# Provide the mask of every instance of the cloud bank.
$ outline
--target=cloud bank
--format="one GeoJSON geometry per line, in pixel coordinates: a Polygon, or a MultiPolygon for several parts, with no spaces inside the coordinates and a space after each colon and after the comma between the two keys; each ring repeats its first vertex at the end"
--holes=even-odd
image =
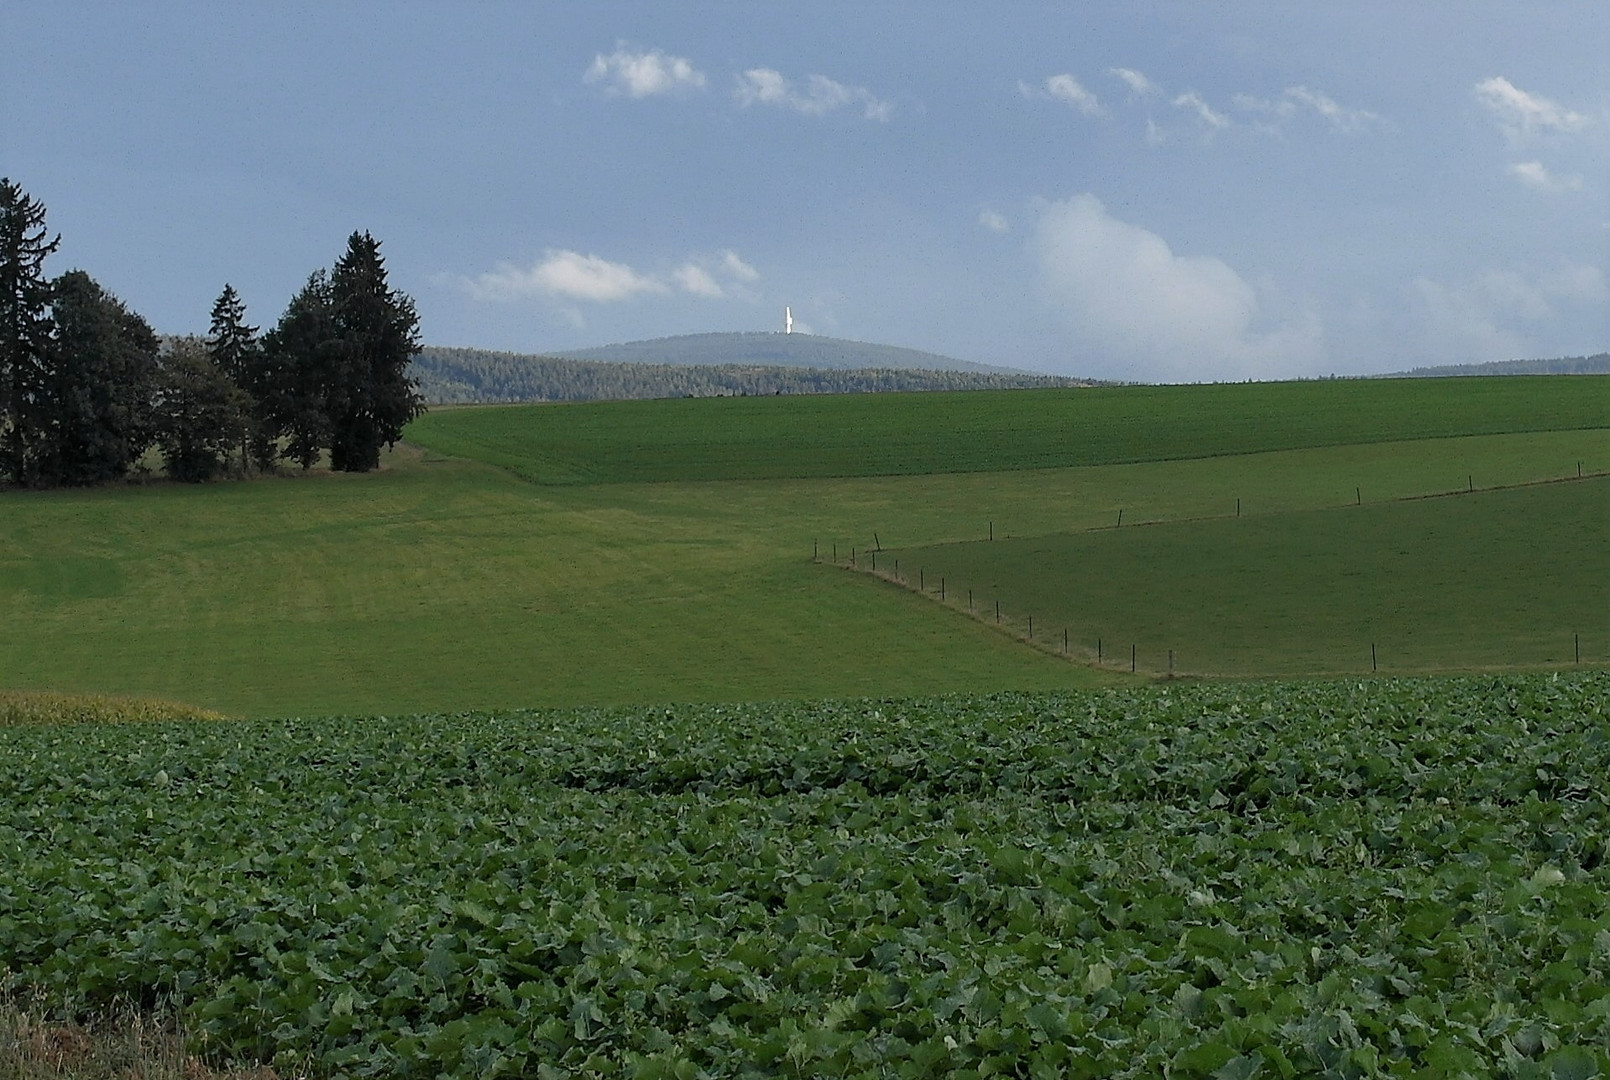
{"type": "MultiPolygon", "coordinates": [[[[1549,271],[1526,273],[1511,269],[1489,269],[1467,281],[1447,284],[1422,277],[1414,280],[1406,290],[1409,313],[1421,339],[1419,353],[1435,363],[1472,362],[1516,358],[1535,354],[1534,332],[1553,326],[1587,326],[1593,314],[1610,302],[1610,284],[1599,267],[1583,264],[1564,264],[1549,271]]],[[[1602,337],[1592,337],[1584,337],[1587,349],[1602,343],[1602,337]]]]}
{"type": "Polygon", "coordinates": [[[1175,381],[1234,379],[1316,370],[1323,357],[1322,336],[1316,320],[1310,318],[1288,326],[1260,330],[1258,293],[1233,268],[1217,258],[1178,256],[1161,236],[1112,216],[1095,195],[1083,194],[1047,205],[1036,224],[1033,245],[1044,294],[1086,358],[1130,368],[1139,378],[1175,381]]]}

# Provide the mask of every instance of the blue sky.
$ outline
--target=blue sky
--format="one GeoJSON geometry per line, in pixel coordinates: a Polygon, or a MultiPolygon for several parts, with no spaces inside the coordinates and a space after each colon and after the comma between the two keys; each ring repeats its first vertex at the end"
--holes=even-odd
{"type": "Polygon", "coordinates": [[[165,332],[201,332],[223,283],[234,283],[260,324],[271,325],[309,272],[332,263],[355,228],[380,237],[394,284],[416,298],[427,343],[535,351],[712,330],[779,330],[785,303],[808,331],[932,350],[970,360],[1080,375],[1158,381],[1292,377],[1606,350],[1610,332],[1610,5],[1595,3],[830,3],[88,4],[16,4],[0,39],[0,170],[45,204],[63,245],[49,269],[84,268],[165,332]]]}

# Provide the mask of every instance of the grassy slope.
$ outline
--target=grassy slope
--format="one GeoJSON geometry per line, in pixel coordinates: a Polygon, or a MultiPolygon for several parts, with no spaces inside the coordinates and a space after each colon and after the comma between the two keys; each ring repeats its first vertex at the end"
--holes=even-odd
{"type": "MultiPolygon", "coordinates": [[[[409,452],[369,478],[319,476],[251,484],[0,495],[0,687],[90,691],[180,699],[237,713],[410,711],[515,705],[892,694],[1084,685],[1099,676],[1023,648],[990,628],[936,614],[923,600],[809,561],[811,546],[918,545],[980,537],[994,520],[998,536],[1043,534],[1103,526],[1124,506],[1127,521],[1229,513],[1240,496],[1249,514],[1338,505],[1362,487],[1366,501],[1460,487],[1469,473],[1486,485],[1610,468],[1610,431],[1579,430],[1050,470],[1021,469],[1031,454],[1006,461],[1013,471],[710,482],[535,485],[483,464],[409,452]]],[[[567,414],[495,409],[437,413],[417,429],[420,438],[455,450],[485,439],[487,418],[567,414]]],[[[685,436],[685,422],[649,429],[631,405],[595,411],[594,433],[626,446],[685,436]]],[[[703,467],[717,476],[745,464],[722,421],[753,402],[652,403],[703,408],[711,443],[703,467]]],[[[796,472],[823,472],[825,460],[853,460],[877,439],[863,426],[836,426],[821,455],[795,457],[796,472]]],[[[1510,399],[1505,410],[1513,425],[1560,423],[1581,415],[1510,399]]],[[[1006,409],[1005,395],[953,399],[950,408],[1006,409]]],[[[886,397],[896,437],[916,404],[886,397]]],[[[702,460],[688,446],[676,449],[688,468],[702,460]]],[[[793,400],[806,417],[819,403],[793,400]]]]}
{"type": "Polygon", "coordinates": [[[1021,632],[1033,615],[1042,641],[1060,646],[1062,628],[1069,627],[1074,647],[1092,654],[1103,638],[1108,662],[1128,666],[1130,644],[1138,644],[1140,670],[1163,670],[1172,647],[1181,671],[1234,674],[1305,674],[1370,671],[1373,643],[1384,671],[1572,664],[1577,633],[1588,663],[1610,663],[1610,609],[1604,584],[1610,580],[1610,480],[1599,477],[1542,486],[1373,505],[1051,535],[990,543],[977,541],[883,553],[884,571],[899,557],[903,579],[936,591],[942,579],[950,603],[965,605],[969,588],[982,615],[991,620],[998,599],[1012,629],[1021,632]]]}
{"type": "Polygon", "coordinates": [[[414,463],[365,479],[325,477],[232,486],[62,493],[11,498],[0,539],[0,598],[10,615],[0,627],[0,671],[7,686],[161,695],[239,712],[410,711],[503,705],[753,698],[960,690],[975,686],[1068,686],[1091,682],[1090,674],[1055,666],[981,629],[936,621],[917,597],[889,598],[809,561],[809,522],[835,516],[815,489],[644,491],[575,489],[553,498],[497,470],[469,462],[414,463]]]}
{"type": "Polygon", "coordinates": [[[602,482],[898,475],[1062,467],[1192,458],[1288,449],[1468,435],[1610,427],[1610,376],[1556,379],[1518,378],[1304,382],[848,397],[770,398],[497,407],[429,414],[411,427],[411,436],[443,452],[490,461],[546,484],[602,482]]]}

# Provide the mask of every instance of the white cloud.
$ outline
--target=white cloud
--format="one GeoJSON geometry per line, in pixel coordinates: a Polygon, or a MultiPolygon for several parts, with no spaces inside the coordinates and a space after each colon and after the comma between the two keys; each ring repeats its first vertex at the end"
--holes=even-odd
{"type": "Polygon", "coordinates": [[[987,230],[998,233],[1004,233],[1010,230],[1010,224],[1004,216],[990,208],[981,209],[978,219],[978,223],[987,230]]]}
{"type": "Polygon", "coordinates": [[[693,263],[687,263],[673,271],[671,276],[676,285],[685,292],[698,296],[714,299],[722,298],[725,294],[720,284],[703,268],[693,263]]]}
{"type": "Polygon", "coordinates": [[[1159,235],[1111,216],[1096,196],[1084,194],[1048,205],[1036,225],[1034,245],[1045,294],[1066,323],[1076,343],[1091,359],[1115,360],[1139,370],[1141,377],[1171,380],[1201,380],[1250,377],[1317,369],[1323,354],[1321,330],[1313,317],[1269,330],[1258,329],[1260,313],[1257,292],[1233,268],[1217,258],[1178,256],[1159,235]]]}
{"type": "Polygon", "coordinates": [[[1177,96],[1172,102],[1172,106],[1193,112],[1204,125],[1213,131],[1229,127],[1231,122],[1227,117],[1211,108],[1196,91],[1188,91],[1177,96]]]}
{"type": "Polygon", "coordinates": [[[1101,104],[1094,94],[1089,91],[1072,75],[1064,73],[1048,77],[1045,84],[1046,91],[1052,98],[1069,103],[1085,115],[1095,115],[1101,111],[1101,104]]]}
{"type": "Polygon", "coordinates": [[[707,79],[687,59],[668,55],[658,49],[631,52],[624,43],[618,43],[616,51],[610,55],[597,54],[584,76],[584,81],[591,83],[605,83],[605,93],[637,99],[684,90],[703,88],[707,79]]]}
{"type": "Polygon", "coordinates": [[[666,286],[656,279],[640,274],[625,264],[610,262],[597,256],[568,250],[548,249],[541,260],[526,270],[504,262],[493,270],[468,281],[469,292],[478,300],[509,301],[536,296],[545,296],[593,302],[608,302],[626,299],[641,293],[666,292],[666,286]]]}
{"type": "Polygon", "coordinates": [[[727,250],[722,253],[721,265],[724,272],[735,280],[746,283],[758,280],[760,276],[759,272],[751,265],[744,261],[735,251],[727,250]]]}
{"type": "Polygon", "coordinates": [[[1548,192],[1555,192],[1581,190],[1584,185],[1581,176],[1571,174],[1558,176],[1551,174],[1540,161],[1530,161],[1510,165],[1507,171],[1523,183],[1535,189],[1548,192]]]}
{"type": "Polygon", "coordinates": [[[1590,121],[1585,115],[1573,111],[1545,97],[1521,90],[1504,78],[1495,76],[1476,84],[1474,91],[1477,98],[1493,115],[1500,128],[1513,144],[1537,134],[1574,132],[1587,126],[1590,121]]]}
{"type": "Polygon", "coordinates": [[[849,86],[817,74],[809,75],[803,90],[776,70],[767,68],[754,68],[743,72],[737,78],[736,97],[742,107],[758,104],[788,108],[805,115],[821,116],[848,105],[860,104],[864,119],[885,122],[891,118],[894,108],[891,102],[879,99],[864,87],[849,86]]]}
{"type": "Polygon", "coordinates": [[[1280,98],[1266,99],[1246,94],[1236,94],[1233,99],[1236,106],[1246,111],[1255,112],[1280,120],[1288,120],[1305,110],[1325,120],[1333,130],[1346,133],[1358,132],[1385,122],[1380,115],[1368,110],[1344,107],[1325,94],[1302,86],[1286,88],[1280,98]]]}
{"type": "Polygon", "coordinates": [[[1322,117],[1336,130],[1344,132],[1355,132],[1383,122],[1383,117],[1366,109],[1343,107],[1326,95],[1302,86],[1288,88],[1285,93],[1288,98],[1308,107],[1322,117]]]}
{"type": "Polygon", "coordinates": [[[1161,94],[1161,88],[1145,75],[1137,70],[1120,67],[1108,68],[1108,73],[1123,81],[1136,96],[1146,97],[1161,94]]]}
{"type": "MultiPolygon", "coordinates": [[[[729,289],[720,282],[704,260],[692,259],[664,275],[644,274],[625,264],[566,249],[549,249],[529,269],[502,262],[493,270],[459,282],[474,299],[492,302],[507,302],[539,297],[596,303],[616,302],[647,294],[664,294],[677,291],[705,299],[720,299],[729,296],[729,289]]],[[[758,280],[760,274],[733,251],[724,251],[717,263],[718,271],[737,284],[733,286],[740,298],[747,295],[740,285],[758,280]]]]}
{"type": "Polygon", "coordinates": [[[1081,84],[1073,75],[1064,73],[1047,77],[1041,87],[1035,87],[1022,81],[1018,82],[1019,93],[1028,98],[1047,98],[1067,103],[1085,115],[1099,115],[1103,110],[1098,98],[1081,84]]]}

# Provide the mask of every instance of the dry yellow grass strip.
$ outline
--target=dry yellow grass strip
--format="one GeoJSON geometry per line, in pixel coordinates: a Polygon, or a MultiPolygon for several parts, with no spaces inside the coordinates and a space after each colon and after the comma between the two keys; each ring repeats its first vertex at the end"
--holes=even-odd
{"type": "Polygon", "coordinates": [[[148,723],[222,720],[225,716],[216,712],[176,702],[152,699],[43,692],[0,690],[0,727],[22,724],[135,723],[148,723]]]}
{"type": "Polygon", "coordinates": [[[0,1075],[11,1080],[280,1080],[280,1074],[265,1066],[216,1070],[187,1051],[184,1033],[173,1021],[122,1011],[89,1024],[51,1020],[41,1011],[11,1002],[0,1003],[0,1075]]]}

